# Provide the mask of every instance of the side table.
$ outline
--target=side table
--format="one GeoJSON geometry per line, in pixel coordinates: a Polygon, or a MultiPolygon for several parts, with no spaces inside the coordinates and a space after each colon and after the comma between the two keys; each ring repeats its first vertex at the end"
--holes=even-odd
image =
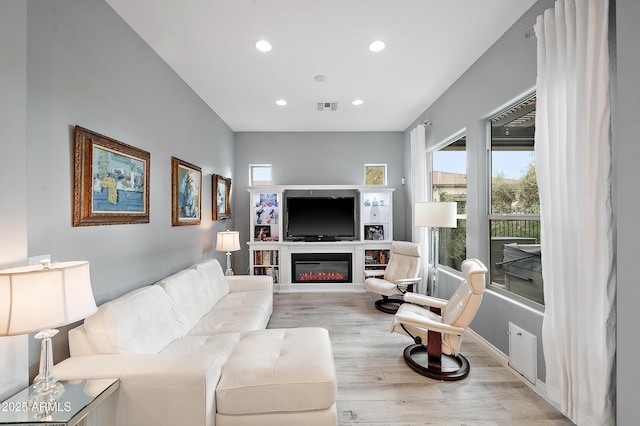
{"type": "Polygon", "coordinates": [[[119,387],[119,379],[94,379],[92,380],[63,380],[59,381],[64,387],[64,391],[55,402],[44,402],[34,403],[32,397],[34,390],[33,386],[24,389],[0,404],[0,425],[53,425],[74,426],[81,422],[84,418],[107,400],[119,387]]]}

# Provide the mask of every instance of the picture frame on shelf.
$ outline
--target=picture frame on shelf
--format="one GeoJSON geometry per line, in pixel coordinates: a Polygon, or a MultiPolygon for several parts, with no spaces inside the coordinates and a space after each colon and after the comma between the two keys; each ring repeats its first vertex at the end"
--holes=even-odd
{"type": "Polygon", "coordinates": [[[222,220],[231,218],[231,206],[230,201],[231,187],[232,179],[217,174],[213,174],[212,177],[213,207],[212,220],[222,220]]]}
{"type": "Polygon", "coordinates": [[[364,171],[364,181],[365,185],[387,185],[387,164],[365,164],[364,171]]]}
{"type": "Polygon", "coordinates": [[[171,157],[172,163],[172,182],[171,186],[172,196],[172,226],[199,225],[201,222],[201,197],[202,175],[201,168],[185,161],[179,159],[175,157],[171,157]]]}
{"type": "Polygon", "coordinates": [[[149,223],[149,191],[150,153],[148,152],[79,126],[75,126],[74,139],[74,170],[72,226],[81,226],[149,223]]]}
{"type": "Polygon", "coordinates": [[[384,240],[384,225],[364,225],[364,232],[365,240],[374,240],[379,241],[384,240]]]}
{"type": "Polygon", "coordinates": [[[255,226],[254,231],[254,240],[257,241],[267,241],[271,240],[271,227],[269,226],[255,226]]]}

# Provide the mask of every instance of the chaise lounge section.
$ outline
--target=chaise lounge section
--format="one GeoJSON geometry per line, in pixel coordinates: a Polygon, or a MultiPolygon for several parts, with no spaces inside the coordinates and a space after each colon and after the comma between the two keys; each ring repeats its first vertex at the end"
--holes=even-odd
{"type": "Polygon", "coordinates": [[[120,378],[116,417],[118,425],[298,425],[302,424],[337,425],[335,369],[328,332],[321,328],[266,329],[273,307],[272,278],[265,276],[225,276],[217,260],[210,260],[178,272],[154,284],[133,291],[100,306],[97,312],[68,333],[71,357],[55,366],[55,374],[59,379],[120,378]]]}

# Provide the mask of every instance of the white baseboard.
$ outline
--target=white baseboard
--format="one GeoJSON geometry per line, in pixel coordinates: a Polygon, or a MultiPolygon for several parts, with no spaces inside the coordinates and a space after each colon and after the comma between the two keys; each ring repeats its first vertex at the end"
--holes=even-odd
{"type": "Polygon", "coordinates": [[[503,366],[548,402],[556,407],[557,407],[557,403],[549,400],[547,397],[546,383],[536,378],[536,382],[535,384],[531,382],[509,365],[509,357],[484,338],[470,328],[469,327],[465,333],[465,337],[482,347],[488,353],[503,366]]]}

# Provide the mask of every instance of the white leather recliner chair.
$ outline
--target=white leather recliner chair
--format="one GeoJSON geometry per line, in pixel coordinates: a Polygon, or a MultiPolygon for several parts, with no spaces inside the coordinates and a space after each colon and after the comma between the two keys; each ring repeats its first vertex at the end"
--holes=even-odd
{"type": "Polygon", "coordinates": [[[392,244],[389,262],[385,270],[376,271],[372,270],[365,271],[366,278],[364,285],[366,290],[381,295],[382,299],[377,300],[375,303],[376,308],[381,311],[387,313],[395,313],[404,300],[399,297],[394,298],[392,296],[405,294],[408,290],[411,291],[411,286],[418,284],[421,279],[419,276],[421,269],[421,245],[417,243],[401,241],[394,241],[392,244]]]}
{"type": "Polygon", "coordinates": [[[467,376],[470,368],[467,359],[459,353],[463,335],[475,316],[482,301],[487,269],[483,263],[476,259],[467,259],[462,264],[462,271],[465,278],[460,284],[453,296],[448,300],[441,299],[408,292],[404,296],[405,303],[399,306],[390,331],[407,335],[414,339],[415,344],[408,346],[404,351],[404,359],[410,368],[422,375],[440,380],[458,380],[467,376]]]}

